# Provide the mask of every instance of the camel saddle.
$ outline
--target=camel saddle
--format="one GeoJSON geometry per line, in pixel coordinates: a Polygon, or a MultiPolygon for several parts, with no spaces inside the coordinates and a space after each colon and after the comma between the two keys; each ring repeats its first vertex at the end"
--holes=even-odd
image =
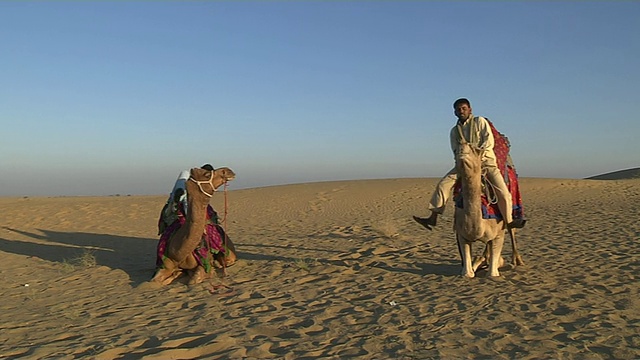
{"type": "MultiPolygon", "coordinates": [[[[205,228],[205,232],[202,237],[200,245],[194,250],[193,255],[199,265],[203,267],[208,274],[215,265],[211,261],[210,253],[216,258],[225,255],[225,241],[226,235],[223,228],[218,223],[218,218],[217,214],[209,204],[207,207],[207,215],[205,228]]],[[[178,206],[175,220],[169,225],[164,227],[159,241],[157,245],[157,255],[156,266],[161,267],[163,263],[162,261],[165,253],[168,241],[172,234],[180,228],[186,221],[182,208],[178,206]]],[[[167,219],[159,218],[159,226],[167,219]]]]}
{"type": "MultiPolygon", "coordinates": [[[[509,153],[510,149],[510,143],[507,137],[498,131],[492,123],[487,119],[494,137],[494,152],[496,156],[497,165],[512,196],[512,216],[514,220],[519,219],[524,219],[524,211],[522,197],[519,189],[518,176],[516,170],[509,153]]],[[[482,206],[483,218],[488,219],[503,219],[497,204],[489,201],[486,195],[482,196],[482,206]]],[[[454,186],[453,194],[456,207],[463,208],[460,179],[458,179],[454,186]]]]}

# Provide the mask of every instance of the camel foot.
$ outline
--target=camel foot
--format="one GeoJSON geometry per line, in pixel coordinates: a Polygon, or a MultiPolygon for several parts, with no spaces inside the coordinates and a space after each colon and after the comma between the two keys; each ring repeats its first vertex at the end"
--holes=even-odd
{"type": "Polygon", "coordinates": [[[488,265],[484,256],[474,258],[472,264],[472,269],[474,272],[478,270],[481,267],[485,267],[488,265]]]}
{"type": "Polygon", "coordinates": [[[225,261],[224,259],[224,266],[222,266],[221,261],[220,263],[217,259],[214,263],[214,267],[218,269],[228,268],[229,267],[233,266],[236,262],[236,260],[229,260],[227,257],[225,261]]]}
{"type": "Polygon", "coordinates": [[[467,272],[463,270],[462,274],[460,274],[464,277],[469,278],[473,278],[475,277],[475,273],[473,272],[467,272]]]}
{"type": "Polygon", "coordinates": [[[524,266],[525,264],[521,256],[519,255],[517,255],[512,258],[512,263],[513,267],[520,266],[524,266]]]}
{"type": "Polygon", "coordinates": [[[168,278],[163,281],[162,284],[163,285],[168,285],[181,276],[182,276],[183,272],[181,271],[177,271],[168,278]]]}
{"type": "Polygon", "coordinates": [[[171,270],[163,269],[159,269],[154,276],[151,281],[152,282],[158,283],[164,286],[169,284],[182,275],[182,271],[179,269],[171,270]]]}
{"type": "Polygon", "coordinates": [[[195,285],[203,282],[207,276],[205,269],[201,266],[198,266],[194,271],[191,277],[188,282],[189,287],[190,286],[195,285]]]}

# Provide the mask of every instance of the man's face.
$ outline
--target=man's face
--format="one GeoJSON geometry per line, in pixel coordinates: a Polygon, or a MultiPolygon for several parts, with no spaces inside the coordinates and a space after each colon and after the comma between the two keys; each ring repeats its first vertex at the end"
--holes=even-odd
{"type": "Polygon", "coordinates": [[[466,104],[460,104],[455,107],[454,113],[458,118],[459,120],[463,121],[467,119],[471,114],[472,110],[470,106],[466,104]]]}

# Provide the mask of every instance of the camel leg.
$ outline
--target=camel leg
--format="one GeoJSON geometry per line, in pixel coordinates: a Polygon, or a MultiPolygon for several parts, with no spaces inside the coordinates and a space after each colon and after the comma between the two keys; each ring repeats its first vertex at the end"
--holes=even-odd
{"type": "Polygon", "coordinates": [[[203,266],[199,265],[193,253],[190,253],[179,266],[184,269],[189,269],[191,274],[187,285],[194,285],[198,284],[202,282],[209,276],[206,272],[203,266]]]}
{"type": "Polygon", "coordinates": [[[511,241],[512,249],[512,256],[511,263],[514,268],[519,265],[524,266],[525,265],[523,260],[517,249],[517,244],[515,234],[515,229],[512,228],[508,230],[511,241]]]}
{"type": "Polygon", "coordinates": [[[474,272],[475,273],[480,266],[484,264],[487,264],[490,258],[490,243],[487,243],[484,250],[482,255],[477,257],[474,259],[472,267],[474,272]]]}
{"type": "Polygon", "coordinates": [[[484,256],[479,256],[475,258],[474,258],[472,262],[472,271],[475,273],[478,269],[479,267],[485,263],[486,259],[484,256]]]}
{"type": "Polygon", "coordinates": [[[222,275],[223,277],[227,275],[226,268],[234,265],[237,260],[237,255],[236,251],[235,246],[231,240],[228,236],[225,240],[225,248],[226,250],[224,254],[222,253],[215,254],[213,257],[213,262],[214,266],[218,269],[222,269],[222,275]]]}
{"type": "Polygon", "coordinates": [[[167,285],[180,276],[182,272],[177,263],[165,256],[162,261],[162,267],[158,269],[155,274],[151,280],[153,282],[159,283],[163,285],[167,285]]]}
{"type": "Polygon", "coordinates": [[[158,269],[151,281],[159,283],[163,285],[168,285],[183,274],[183,269],[194,269],[198,267],[198,264],[193,254],[189,254],[182,262],[178,264],[177,262],[167,257],[163,258],[163,268],[158,269]]]}
{"type": "Polygon", "coordinates": [[[472,268],[471,253],[471,243],[468,243],[462,236],[458,235],[457,236],[458,243],[462,253],[462,257],[463,267],[461,275],[466,277],[471,278],[475,277],[475,274],[472,268]]]}
{"type": "Polygon", "coordinates": [[[456,242],[459,253],[459,254],[461,261],[461,266],[464,267],[464,263],[463,250],[459,240],[458,241],[458,237],[460,236],[456,235],[456,242]]]}
{"type": "Polygon", "coordinates": [[[504,242],[504,233],[503,235],[491,241],[491,248],[489,276],[496,277],[500,276],[499,269],[500,264],[501,260],[501,254],[504,242]]]}
{"type": "Polygon", "coordinates": [[[224,262],[225,260],[225,266],[228,267],[234,264],[237,260],[237,258],[235,246],[229,237],[227,237],[226,240],[226,252],[224,262]]]}
{"type": "Polygon", "coordinates": [[[180,268],[183,269],[189,270],[196,269],[199,265],[193,253],[190,253],[180,264],[180,268]]]}

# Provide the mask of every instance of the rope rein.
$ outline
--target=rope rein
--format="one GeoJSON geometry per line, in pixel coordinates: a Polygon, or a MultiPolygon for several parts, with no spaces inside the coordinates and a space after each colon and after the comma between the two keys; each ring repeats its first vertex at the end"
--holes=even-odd
{"type": "Polygon", "coordinates": [[[224,234],[224,238],[222,241],[222,247],[225,253],[222,258],[222,272],[225,277],[227,274],[227,259],[226,261],[228,247],[227,246],[227,239],[230,237],[227,234],[227,216],[229,207],[227,201],[227,183],[225,180],[223,189],[224,199],[224,218],[222,218],[222,221],[219,221],[221,225],[220,226],[222,229],[224,234]]]}
{"type": "Polygon", "coordinates": [[[486,175],[487,171],[485,167],[482,171],[481,180],[484,185],[484,192],[487,200],[490,205],[497,204],[498,202],[498,198],[497,194],[496,187],[493,183],[490,182],[486,175]]]}
{"type": "Polygon", "coordinates": [[[222,219],[223,220],[218,221],[222,224],[223,229],[227,230],[226,229],[226,221],[228,213],[228,209],[227,190],[227,182],[225,182],[224,185],[223,189],[224,199],[224,215],[222,219]]]}

